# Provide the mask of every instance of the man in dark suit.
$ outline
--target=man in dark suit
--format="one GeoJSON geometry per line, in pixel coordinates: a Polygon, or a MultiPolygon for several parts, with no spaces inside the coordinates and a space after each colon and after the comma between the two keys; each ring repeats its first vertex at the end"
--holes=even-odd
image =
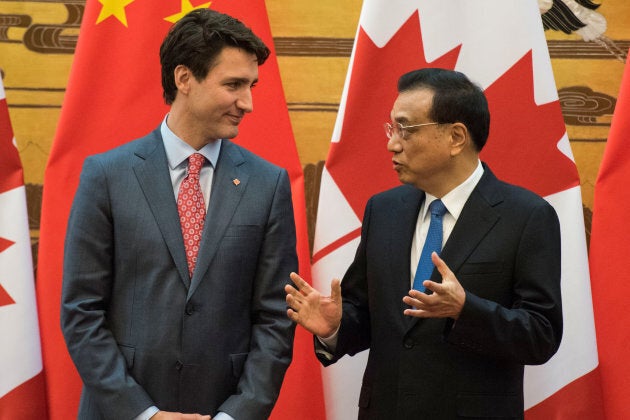
{"type": "Polygon", "coordinates": [[[488,137],[490,116],[484,92],[459,72],[437,69],[423,69],[402,75],[386,132],[394,168],[404,185],[376,195],[367,202],[358,251],[342,282],[332,280],[330,296],[323,296],[294,273],[290,274],[295,286],[286,285],[288,316],[316,335],[316,353],[324,366],[334,363],[345,354],[352,355],[370,348],[359,403],[359,419],[397,419],[524,418],[523,383],[524,365],[545,363],[558,349],[562,333],[560,281],[560,242],[559,223],[555,211],[546,201],[527,190],[499,181],[478,157],[488,137]],[[432,235],[432,202],[441,203],[445,209],[439,234],[440,253],[430,252],[429,274],[415,278],[424,245],[432,235]]]}
{"type": "Polygon", "coordinates": [[[209,10],[194,10],[178,22],[167,35],[160,50],[164,98],[172,107],[160,127],[146,136],[85,161],[68,226],[65,253],[61,324],[68,348],[84,384],[78,418],[83,419],[215,419],[260,420],[268,417],[278,396],[286,369],[291,362],[294,325],[286,316],[284,286],[287,274],[297,268],[296,241],[288,173],[227,140],[236,136],[241,119],[252,110],[252,89],[258,78],[258,68],[270,54],[263,42],[237,19],[209,10]]]}

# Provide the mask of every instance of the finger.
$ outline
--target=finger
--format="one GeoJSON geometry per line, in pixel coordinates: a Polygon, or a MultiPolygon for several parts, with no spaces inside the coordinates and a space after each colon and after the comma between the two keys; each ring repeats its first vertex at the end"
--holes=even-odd
{"type": "Polygon", "coordinates": [[[297,323],[298,323],[299,317],[298,313],[292,309],[290,307],[287,311],[287,314],[288,318],[297,323]]]}
{"type": "Polygon", "coordinates": [[[404,315],[409,316],[411,316],[419,318],[427,318],[429,317],[426,311],[422,310],[410,309],[405,309],[404,311],[404,315]]]}
{"type": "Polygon", "coordinates": [[[299,294],[296,296],[291,295],[287,295],[285,300],[288,306],[293,309],[297,312],[297,311],[302,304],[302,303],[297,296],[302,296],[299,294]]]}
{"type": "Polygon", "coordinates": [[[419,292],[422,293],[426,296],[430,296],[433,294],[429,292],[431,292],[436,293],[442,291],[442,287],[441,283],[438,283],[431,280],[426,280],[422,282],[425,289],[425,292],[419,292]]]}
{"type": "Polygon", "coordinates": [[[426,309],[427,305],[427,300],[426,302],[427,295],[425,295],[418,298],[413,297],[409,296],[405,296],[403,297],[403,301],[404,303],[417,309],[426,309]]]}
{"type": "Polygon", "coordinates": [[[291,285],[289,284],[286,285],[285,285],[284,289],[288,296],[289,295],[293,295],[299,292],[291,285]]]}
{"type": "Polygon", "coordinates": [[[300,292],[304,294],[310,292],[312,289],[310,285],[302,278],[296,273],[295,272],[291,272],[290,274],[290,278],[297,287],[300,292]]]}
{"type": "Polygon", "coordinates": [[[403,299],[402,299],[405,304],[413,307],[416,308],[420,305],[420,301],[416,299],[409,296],[404,296],[403,299]]]}
{"type": "Polygon", "coordinates": [[[332,280],[331,285],[331,299],[335,302],[341,302],[341,282],[340,280],[336,278],[332,280]]]}
{"type": "Polygon", "coordinates": [[[418,300],[422,300],[427,296],[426,293],[419,291],[415,289],[411,289],[409,292],[409,296],[413,298],[418,300]]]}

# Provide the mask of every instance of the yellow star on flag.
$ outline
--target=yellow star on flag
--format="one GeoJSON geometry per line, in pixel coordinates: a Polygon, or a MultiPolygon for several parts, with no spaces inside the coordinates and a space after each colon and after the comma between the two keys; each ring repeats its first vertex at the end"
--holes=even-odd
{"type": "Polygon", "coordinates": [[[189,0],[181,0],[181,11],[163,19],[169,22],[175,23],[181,19],[185,15],[189,12],[196,9],[208,8],[211,4],[211,2],[206,3],[196,6],[192,6],[189,0]]]}
{"type": "Polygon", "coordinates": [[[125,12],[125,7],[135,0],[98,0],[103,6],[99,15],[97,19],[96,24],[98,24],[109,17],[113,15],[127,28],[127,20],[125,12]]]}

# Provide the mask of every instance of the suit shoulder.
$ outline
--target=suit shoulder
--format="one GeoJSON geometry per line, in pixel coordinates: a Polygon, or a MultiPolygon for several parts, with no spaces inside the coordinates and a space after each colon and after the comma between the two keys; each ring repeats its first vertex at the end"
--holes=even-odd
{"type": "Polygon", "coordinates": [[[532,191],[524,187],[508,183],[503,181],[499,181],[506,198],[515,203],[524,206],[531,206],[535,207],[540,206],[551,206],[544,198],[532,191]]]}
{"type": "Polygon", "coordinates": [[[226,153],[235,163],[241,162],[249,164],[256,172],[272,174],[276,176],[282,172],[286,172],[286,169],[269,161],[254,153],[242,146],[236,144],[229,140],[222,140],[223,144],[222,153],[226,153]]]}
{"type": "Polygon", "coordinates": [[[384,202],[390,202],[393,200],[401,198],[413,198],[413,199],[421,197],[423,193],[422,191],[411,185],[404,184],[378,193],[377,193],[372,196],[369,201],[377,203],[384,202]]]}
{"type": "Polygon", "coordinates": [[[488,203],[492,206],[499,203],[503,203],[508,204],[512,207],[517,207],[523,209],[531,209],[537,207],[553,207],[544,198],[532,191],[521,186],[509,183],[498,178],[493,174],[489,167],[485,166],[485,171],[475,190],[481,194],[488,203]]]}
{"type": "Polygon", "coordinates": [[[120,161],[121,159],[125,159],[140,151],[149,151],[153,150],[161,144],[161,136],[158,129],[144,136],[128,141],[106,151],[89,156],[87,158],[108,162],[120,161]]]}

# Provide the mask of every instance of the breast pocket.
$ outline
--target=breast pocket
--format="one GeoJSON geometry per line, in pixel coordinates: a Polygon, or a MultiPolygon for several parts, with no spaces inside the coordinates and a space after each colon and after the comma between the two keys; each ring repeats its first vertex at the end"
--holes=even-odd
{"type": "Polygon", "coordinates": [[[455,274],[464,289],[480,297],[487,299],[509,306],[512,298],[512,276],[508,267],[501,261],[480,261],[478,262],[466,262],[455,274]]]}
{"type": "Polygon", "coordinates": [[[461,276],[488,275],[495,274],[499,274],[503,272],[504,265],[502,261],[483,261],[481,262],[468,262],[463,265],[459,271],[461,276]]]}

